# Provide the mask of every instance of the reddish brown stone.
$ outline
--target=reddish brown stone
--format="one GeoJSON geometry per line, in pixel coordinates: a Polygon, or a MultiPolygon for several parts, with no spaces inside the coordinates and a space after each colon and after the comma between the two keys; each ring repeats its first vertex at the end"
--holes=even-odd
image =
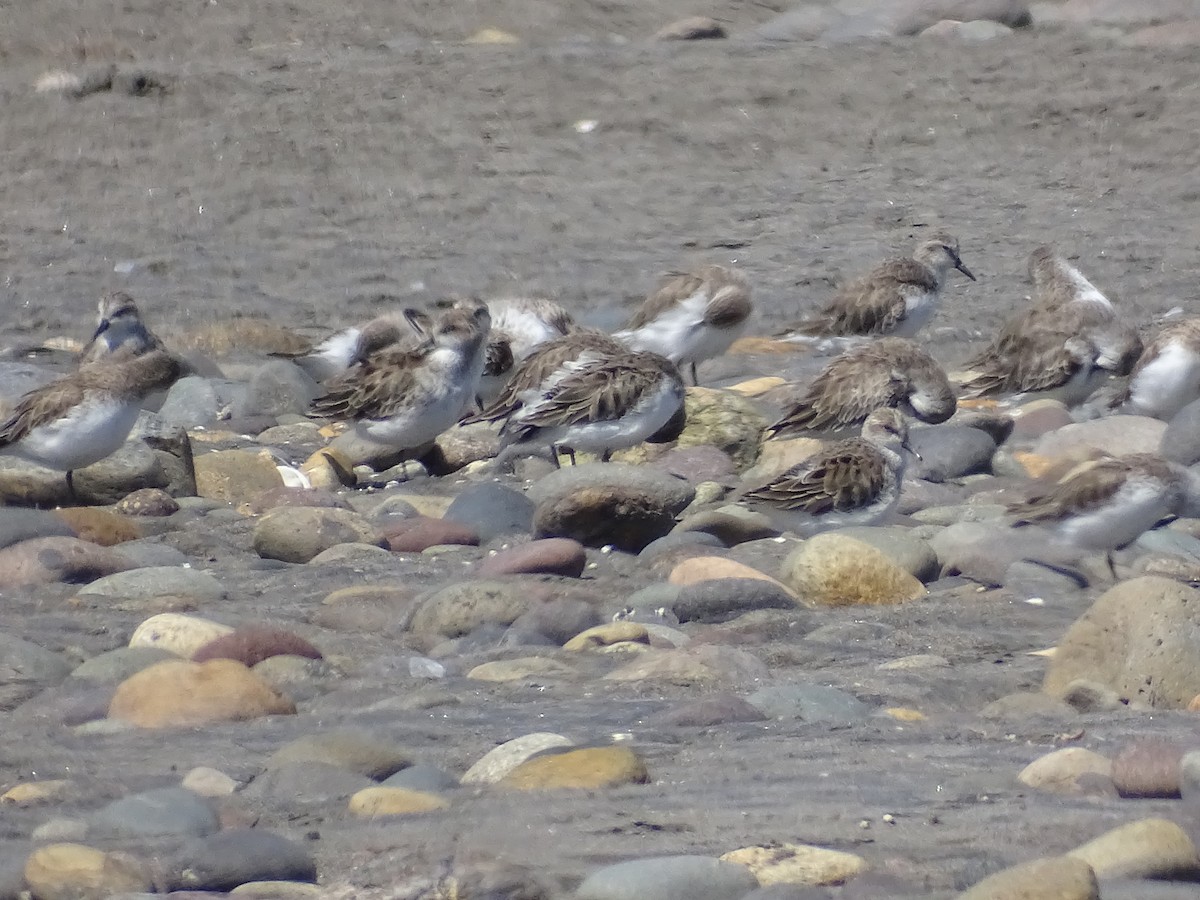
{"type": "Polygon", "coordinates": [[[549,538],[529,542],[499,552],[479,563],[478,570],[479,575],[528,574],[554,574],[572,577],[580,577],[586,564],[586,552],[582,544],[569,538],[549,538]]]}
{"type": "Polygon", "coordinates": [[[463,524],[425,516],[417,516],[387,526],[384,533],[388,548],[394,552],[420,552],[432,546],[447,544],[478,546],[480,537],[475,530],[463,524]]]}
{"type": "Polygon", "coordinates": [[[78,538],[62,537],[45,537],[20,542],[0,551],[0,587],[8,589],[36,584],[63,583],[87,583],[101,577],[134,568],[132,563],[115,551],[78,538]]]}
{"type": "Polygon", "coordinates": [[[1112,760],[1112,780],[1120,796],[1130,798],[1180,798],[1180,763],[1185,751],[1183,747],[1167,741],[1156,739],[1138,740],[1127,746],[1112,760]]]}
{"type": "Polygon", "coordinates": [[[322,658],[321,652],[306,640],[290,632],[269,626],[253,625],[242,627],[209,641],[193,654],[192,661],[199,662],[215,659],[234,659],[249,667],[273,656],[292,655],[316,659],[322,658]]]}
{"type": "Polygon", "coordinates": [[[69,525],[81,539],[104,547],[108,547],[140,538],[141,534],[137,526],[122,515],[107,510],[90,507],[71,507],[57,510],[56,515],[69,525]]]}

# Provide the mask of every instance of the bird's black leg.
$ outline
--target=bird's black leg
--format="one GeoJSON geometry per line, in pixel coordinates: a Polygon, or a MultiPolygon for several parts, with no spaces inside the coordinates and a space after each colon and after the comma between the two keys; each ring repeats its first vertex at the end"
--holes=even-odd
{"type": "Polygon", "coordinates": [[[697,366],[695,361],[690,362],[690,368],[693,384],[694,386],[698,386],[698,381],[697,366]]]}
{"type": "Polygon", "coordinates": [[[568,454],[571,461],[571,464],[573,467],[577,465],[576,455],[573,448],[567,447],[566,451],[568,454]]]}
{"type": "Polygon", "coordinates": [[[68,493],[72,504],[78,506],[79,504],[73,481],[73,470],[68,470],[66,473],[66,482],[68,489],[68,493]]]}
{"type": "Polygon", "coordinates": [[[1115,569],[1115,565],[1113,555],[1113,551],[1106,552],[1106,561],[1114,584],[1119,580],[1115,569]]]}
{"type": "Polygon", "coordinates": [[[601,457],[601,461],[606,463],[610,461],[613,452],[611,448],[606,448],[603,452],[601,457]]]}
{"type": "Polygon", "coordinates": [[[551,444],[549,457],[556,469],[561,469],[561,463],[559,458],[560,448],[556,445],[551,444]]]}

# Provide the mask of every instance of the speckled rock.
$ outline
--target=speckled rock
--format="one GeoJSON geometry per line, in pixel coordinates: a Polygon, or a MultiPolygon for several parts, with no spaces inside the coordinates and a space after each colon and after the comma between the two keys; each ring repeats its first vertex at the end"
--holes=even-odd
{"type": "Polygon", "coordinates": [[[69,843],[55,843],[36,848],[27,859],[24,868],[24,878],[33,895],[40,900],[94,900],[129,893],[150,892],[154,890],[154,881],[148,866],[137,858],[125,853],[115,852],[108,853],[85,845],[69,843]]]}
{"type": "Polygon", "coordinates": [[[1110,687],[1125,699],[1164,708],[1184,708],[1200,691],[1200,592],[1172,580],[1148,576],[1120,583],[1105,593],[1069,629],[1052,658],[1044,680],[1044,691],[1060,697],[1075,679],[1087,679],[1110,687]]]}
{"type": "Polygon", "coordinates": [[[277,693],[241,663],[220,659],[198,664],[182,660],[166,661],[147,668],[125,680],[118,687],[109,709],[109,717],[147,728],[196,725],[222,721],[239,721],[267,715],[290,715],[296,712],[294,703],[277,693]]]}
{"type": "Polygon", "coordinates": [[[303,507],[347,509],[351,508],[344,498],[330,490],[324,489],[281,486],[269,489],[251,498],[238,506],[238,512],[249,515],[259,515],[283,507],[303,507]]]}
{"type": "Polygon", "coordinates": [[[1200,858],[1192,841],[1184,830],[1176,823],[1160,818],[1146,818],[1117,827],[1068,853],[1067,858],[1079,860],[1090,865],[1098,878],[1132,877],[1139,878],[1195,881],[1200,875],[1200,858]]]}
{"type": "Polygon", "coordinates": [[[170,516],[180,509],[179,502],[166,491],[158,488],[144,488],[133,492],[122,498],[114,507],[116,512],[128,516],[161,517],[170,516]]]}
{"type": "Polygon", "coordinates": [[[162,613],[144,620],[136,629],[130,639],[129,646],[133,648],[154,648],[168,651],[179,657],[190,658],[194,652],[218,637],[231,633],[233,629],[229,626],[199,617],[175,613],[162,613]]]}
{"type": "Polygon", "coordinates": [[[727,852],[719,858],[723,861],[746,866],[756,877],[760,885],[783,884],[841,885],[867,869],[866,860],[854,854],[815,846],[781,843],[776,845],[747,847],[727,852]]]}
{"type": "Polygon", "coordinates": [[[643,761],[628,747],[611,746],[571,750],[539,756],[522,763],[497,782],[500,787],[522,790],[538,790],[560,788],[580,788],[592,790],[632,783],[648,783],[649,775],[643,761]]]}
{"type": "Polygon", "coordinates": [[[1058,900],[1100,900],[1100,892],[1095,873],[1084,861],[1064,857],[1035,860],[1008,868],[987,877],[959,896],[958,900],[1037,900],[1044,898],[1058,900]]]}
{"type": "Polygon", "coordinates": [[[342,543],[361,543],[383,546],[384,538],[378,529],[357,513],[343,509],[287,507],[270,511],[258,521],[253,534],[253,549],[262,557],[296,563],[305,563],[326,549],[342,543]]]}
{"type": "Polygon", "coordinates": [[[781,568],[781,579],[800,599],[802,603],[813,606],[890,605],[912,601],[925,596],[926,590],[919,580],[896,565],[877,549],[861,541],[834,533],[817,534],[805,541],[788,555],[781,568]]]}
{"type": "Polygon", "coordinates": [[[278,462],[268,451],[235,449],[212,451],[196,455],[195,462],[197,496],[225,502],[237,503],[271,489],[283,486],[283,480],[277,469],[278,462]]]}

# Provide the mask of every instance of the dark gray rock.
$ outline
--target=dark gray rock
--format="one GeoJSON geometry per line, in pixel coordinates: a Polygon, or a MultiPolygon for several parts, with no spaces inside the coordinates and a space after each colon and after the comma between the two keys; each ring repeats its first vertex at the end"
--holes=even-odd
{"type": "Polygon", "coordinates": [[[265,363],[254,372],[245,389],[234,401],[231,408],[231,415],[235,418],[262,416],[276,417],[289,414],[304,414],[321,390],[316,382],[291,361],[284,359],[274,359],[265,363]]]}
{"type": "Polygon", "coordinates": [[[574,893],[574,900],[733,900],[757,888],[757,880],[747,867],[705,856],[672,856],[641,859],[605,867],[589,875],[574,893]]]}
{"type": "Polygon", "coordinates": [[[394,774],[382,782],[382,786],[437,793],[453,789],[459,786],[459,779],[435,766],[427,764],[417,764],[394,774]]]}
{"type": "Polygon", "coordinates": [[[48,511],[10,507],[0,507],[0,548],[7,547],[25,540],[41,537],[59,536],[74,537],[76,532],[59,517],[48,511]]]}
{"type": "Polygon", "coordinates": [[[248,799],[277,809],[293,810],[346,802],[354,793],[377,783],[366,776],[333,764],[313,761],[296,761],[276,765],[257,776],[241,793],[248,799]]]}
{"type": "Polygon", "coordinates": [[[71,673],[72,664],[59,655],[15,636],[0,632],[0,711],[10,710],[47,687],[59,683],[71,673]]]}
{"type": "Polygon", "coordinates": [[[822,685],[791,684],[763,688],[747,696],[746,700],[772,718],[841,725],[857,722],[869,717],[873,711],[871,707],[849,694],[838,689],[822,685]]]}
{"type": "Polygon", "coordinates": [[[115,837],[180,835],[202,836],[216,833],[220,828],[220,822],[215,810],[208,800],[182,787],[170,787],[147,791],[117,800],[92,814],[89,820],[89,833],[115,837]]]}
{"type": "Polygon", "coordinates": [[[286,881],[315,882],[317,877],[315,860],[306,848],[298,843],[264,829],[230,829],[190,843],[180,851],[168,867],[168,883],[173,890],[227,891],[250,881],[286,881]]]}
{"type": "Polygon", "coordinates": [[[933,427],[912,429],[909,438],[910,446],[920,455],[920,459],[911,462],[909,472],[917,477],[935,482],[941,482],[971,474],[990,472],[991,461],[997,447],[995,439],[989,434],[979,429],[967,426],[943,425],[933,427]]]}
{"type": "Polygon", "coordinates": [[[531,533],[535,503],[523,494],[509,487],[493,482],[482,482],[468,487],[454,499],[444,514],[444,519],[472,527],[479,534],[482,544],[502,535],[531,533]]]}
{"type": "Polygon", "coordinates": [[[229,406],[242,388],[231,381],[190,376],[179,380],[172,386],[158,412],[159,417],[171,425],[187,428],[211,425],[217,421],[223,409],[229,406]]]}
{"type": "Polygon", "coordinates": [[[795,607],[795,602],[779,584],[762,579],[736,578],[707,580],[683,586],[670,607],[681,624],[692,621],[707,622],[724,622],[746,612],[761,609],[789,609],[795,607]]]}

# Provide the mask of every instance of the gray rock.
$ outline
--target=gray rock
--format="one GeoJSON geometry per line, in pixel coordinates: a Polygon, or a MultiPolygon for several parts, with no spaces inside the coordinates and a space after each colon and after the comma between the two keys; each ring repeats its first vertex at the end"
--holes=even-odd
{"type": "Polygon", "coordinates": [[[257,776],[241,793],[249,800],[277,809],[288,810],[344,803],[357,791],[377,785],[374,780],[340,766],[316,761],[295,761],[275,765],[257,776]]]}
{"type": "Polygon", "coordinates": [[[870,545],[879,550],[895,564],[923,582],[928,582],[937,578],[940,569],[938,557],[928,542],[913,535],[911,529],[902,527],[857,526],[838,529],[838,533],[870,545]]]}
{"type": "Polygon", "coordinates": [[[339,729],[300,737],[277,750],[266,763],[268,769],[299,762],[317,762],[336,766],[374,780],[385,778],[411,765],[412,761],[410,754],[397,748],[393,742],[379,738],[368,732],[352,729],[339,729]]]}
{"type": "Polygon", "coordinates": [[[316,881],[317,873],[315,861],[307,849],[296,842],[262,828],[248,829],[230,829],[190,843],[180,851],[169,866],[168,884],[175,890],[227,891],[251,881],[293,881],[311,883],[316,881]]]}
{"type": "Polygon", "coordinates": [[[1145,532],[1135,541],[1133,546],[1142,552],[1179,557],[1194,562],[1200,562],[1200,539],[1192,535],[1169,529],[1157,528],[1145,532]]]}
{"type": "Polygon", "coordinates": [[[58,684],[71,673],[72,664],[62,657],[35,644],[0,631],[0,711],[8,711],[51,685],[58,684]]]}
{"type": "Polygon", "coordinates": [[[1186,465],[1190,466],[1200,461],[1200,400],[1196,400],[1182,408],[1168,423],[1160,439],[1159,452],[1168,459],[1186,465]]]}
{"type": "Polygon", "coordinates": [[[747,696],[747,701],[773,719],[799,720],[837,725],[849,724],[863,720],[872,714],[872,708],[851,695],[835,688],[822,685],[790,684],[763,688],[747,696]]]}
{"type": "Polygon", "coordinates": [[[563,597],[537,604],[518,617],[509,628],[509,633],[534,634],[544,636],[551,644],[562,645],[572,637],[602,621],[602,617],[595,606],[581,599],[563,597]]]}
{"type": "Polygon", "coordinates": [[[113,504],[134,491],[149,488],[157,488],[172,491],[186,491],[186,483],[174,484],[161,455],[140,438],[130,438],[115,453],[98,462],[73,472],[76,495],[81,502],[100,505],[113,504]]]}
{"type": "Polygon", "coordinates": [[[661,720],[664,724],[688,727],[710,727],[719,724],[763,721],[769,718],[762,710],[737,695],[721,692],[671,709],[664,713],[661,720]]]}
{"type": "Polygon", "coordinates": [[[667,534],[675,525],[675,516],[693,500],[694,488],[685,481],[644,467],[610,463],[584,465],[557,470],[533,485],[528,494],[537,505],[533,525],[535,537],[570,537],[588,546],[612,545],[623,550],[638,552],[652,541],[667,534]]]}
{"type": "Polygon", "coordinates": [[[783,609],[795,608],[796,603],[779,584],[761,579],[729,578],[708,580],[684,586],[679,590],[671,608],[680,623],[692,621],[707,622],[723,622],[749,611],[768,608],[783,609]]]}
{"type": "Polygon", "coordinates": [[[147,791],[117,800],[93,813],[89,819],[89,832],[112,837],[179,835],[202,836],[212,834],[220,830],[220,822],[215,810],[209,801],[182,787],[170,787],[147,791]]]}
{"type": "Polygon", "coordinates": [[[438,793],[459,787],[459,780],[440,768],[427,764],[416,764],[394,774],[381,783],[386,787],[395,787],[419,791],[438,793]]]}
{"type": "Polygon", "coordinates": [[[1053,539],[1042,529],[1034,527],[1013,528],[984,522],[959,522],[943,529],[929,541],[940,562],[942,575],[960,574],[985,584],[1003,585],[1011,566],[1020,560],[1029,560],[1053,567],[1074,569],[1083,555],[1080,551],[1053,539]]]}
{"type": "Polygon", "coordinates": [[[409,623],[409,630],[416,633],[437,635],[454,638],[469,634],[484,625],[508,626],[540,601],[528,582],[514,581],[471,581],[450,585],[435,592],[419,604],[409,623]]]}
{"type": "Polygon", "coordinates": [[[493,784],[501,780],[509,773],[534,756],[552,750],[574,747],[574,743],[562,735],[548,732],[538,732],[520,736],[493,748],[471,766],[461,779],[461,784],[493,784]]]}
{"type": "Polygon", "coordinates": [[[672,625],[679,625],[679,620],[672,609],[683,587],[667,583],[651,584],[637,591],[620,601],[605,609],[608,618],[618,617],[623,620],[636,622],[672,625]]]}
{"type": "Polygon", "coordinates": [[[1060,643],[1045,675],[1044,690],[1054,696],[1063,696],[1072,682],[1082,678],[1114,689],[1122,699],[1160,708],[1185,708],[1200,692],[1200,591],[1166,578],[1147,576],[1120,583],[1106,592],[1072,625],[1060,643]]]}
{"type": "Polygon", "coordinates": [[[755,28],[751,35],[759,40],[787,42],[816,40],[845,15],[828,4],[804,3],[780,14],[755,28]]]}
{"type": "Polygon", "coordinates": [[[1153,453],[1158,450],[1167,426],[1164,422],[1148,417],[1125,415],[1113,415],[1107,417],[1068,425],[1042,437],[1034,447],[1033,452],[1039,455],[1054,457],[1085,449],[1090,449],[1117,456],[1135,453],[1153,453]]]}
{"type": "Polygon", "coordinates": [[[234,400],[231,410],[232,417],[238,418],[264,415],[274,417],[290,414],[303,414],[322,391],[316,382],[296,365],[287,359],[274,359],[265,363],[256,370],[249,380],[244,391],[234,400]]]}
{"type": "Polygon", "coordinates": [[[722,548],[728,546],[719,538],[703,531],[681,531],[675,530],[670,533],[647,544],[639,553],[639,559],[648,563],[675,549],[688,546],[722,548]]]}
{"type": "Polygon", "coordinates": [[[980,429],[956,425],[943,425],[934,427],[916,428],[910,432],[909,443],[921,458],[912,462],[910,472],[917,477],[935,482],[941,482],[972,474],[989,472],[997,445],[993,437],[980,429]]]}
{"type": "Polygon", "coordinates": [[[79,665],[70,673],[71,677],[102,683],[116,684],[147,667],[163,660],[176,658],[175,654],[157,647],[118,647],[90,659],[79,665]]]}
{"type": "Polygon", "coordinates": [[[1200,799],[1200,750],[1192,750],[1183,754],[1179,764],[1180,795],[1185,800],[1189,801],[1193,804],[1200,799]]]}
{"type": "Polygon", "coordinates": [[[1029,719],[1049,719],[1057,721],[1069,722],[1078,719],[1077,710],[1061,700],[1042,693],[1030,692],[1015,692],[999,698],[985,705],[980,711],[980,717],[988,720],[1017,721],[1029,719]]]}
{"type": "Polygon", "coordinates": [[[672,856],[641,859],[605,867],[589,875],[574,893],[575,900],[733,900],[759,887],[756,878],[746,867],[704,856],[672,856]]]}
{"type": "Polygon", "coordinates": [[[195,569],[179,567],[150,567],[112,574],[92,582],[78,592],[83,596],[131,599],[171,595],[191,597],[201,603],[208,603],[224,600],[227,591],[211,573],[195,569]]]}
{"type": "Polygon", "coordinates": [[[1008,29],[1028,27],[1034,22],[1028,5],[1020,0],[914,0],[892,0],[892,4],[904,12],[897,23],[895,34],[903,36],[918,34],[941,20],[952,20],[973,25],[977,22],[1004,26],[1008,29]]]}
{"type": "Polygon", "coordinates": [[[785,883],[778,883],[759,888],[743,896],[739,900],[827,900],[831,895],[829,891],[823,888],[808,885],[785,883]]]}
{"type": "Polygon", "coordinates": [[[179,567],[189,563],[190,559],[186,554],[171,546],[154,539],[140,539],[140,540],[121,542],[119,550],[121,556],[129,560],[135,568],[164,567],[179,567]]]}
{"type": "Polygon", "coordinates": [[[741,543],[772,537],[780,533],[780,529],[763,513],[732,505],[715,509],[704,509],[686,516],[678,524],[670,536],[691,533],[708,535],[717,539],[720,545],[731,547],[741,543]]]}
{"type": "Polygon", "coordinates": [[[454,499],[443,515],[444,519],[472,527],[480,537],[481,544],[500,536],[512,534],[527,534],[531,532],[535,507],[535,503],[523,494],[508,487],[494,482],[482,482],[468,487],[454,499]]]}
{"type": "Polygon", "coordinates": [[[304,563],[310,561],[320,553],[336,545],[348,543],[361,543],[383,546],[384,540],[379,530],[357,513],[344,509],[313,507],[285,507],[272,510],[260,518],[255,527],[253,538],[253,548],[260,557],[294,563],[304,563]]]}
{"type": "Polygon", "coordinates": [[[194,376],[189,376],[179,380],[172,386],[158,412],[159,417],[169,424],[186,428],[211,425],[218,420],[222,411],[231,404],[239,389],[233,382],[194,376]]]}
{"type": "Polygon", "coordinates": [[[42,537],[58,536],[75,537],[75,531],[58,516],[48,511],[10,507],[0,507],[0,548],[4,548],[25,540],[42,537]]]}
{"type": "Polygon", "coordinates": [[[0,365],[0,396],[7,398],[18,398],[29,392],[50,382],[60,376],[47,366],[37,365],[22,361],[1,360],[0,365]]]}

